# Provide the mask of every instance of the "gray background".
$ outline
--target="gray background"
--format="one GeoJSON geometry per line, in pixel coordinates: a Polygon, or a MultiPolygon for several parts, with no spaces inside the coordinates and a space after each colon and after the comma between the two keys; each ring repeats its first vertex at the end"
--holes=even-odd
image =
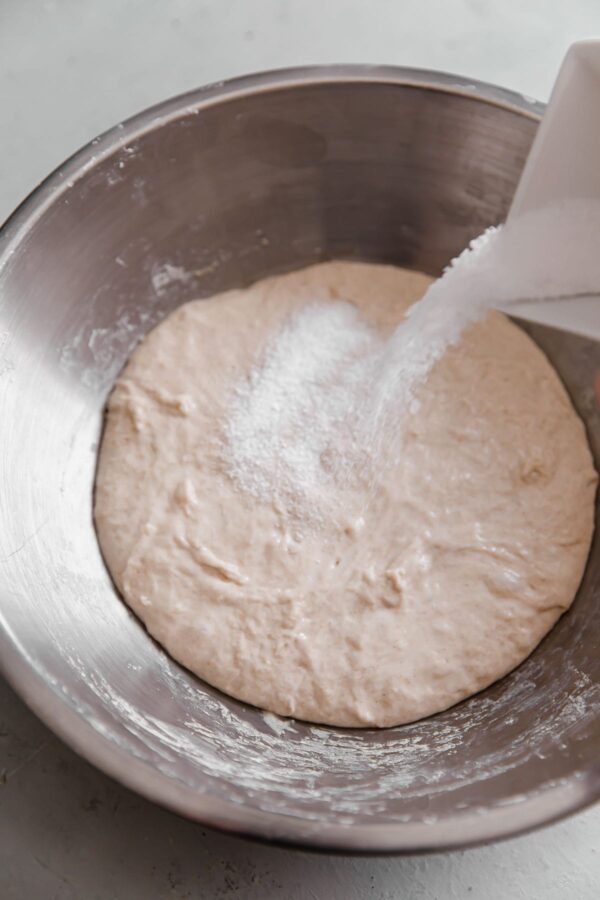
{"type": "MultiPolygon", "coordinates": [[[[79,146],[119,120],[163,98],[208,82],[255,70],[308,63],[347,62],[391,63],[443,69],[504,85],[545,101],[562,56],[572,40],[600,35],[599,0],[372,0],[54,0],[0,0],[0,222],[36,183],[79,146]]],[[[337,900],[416,898],[591,900],[600,896],[600,806],[538,833],[499,845],[448,855],[394,859],[356,859],[312,855],[266,847],[223,836],[172,815],[133,795],[79,759],[36,719],[6,685],[0,682],[0,900],[161,900],[165,898],[215,898],[337,900]]]]}

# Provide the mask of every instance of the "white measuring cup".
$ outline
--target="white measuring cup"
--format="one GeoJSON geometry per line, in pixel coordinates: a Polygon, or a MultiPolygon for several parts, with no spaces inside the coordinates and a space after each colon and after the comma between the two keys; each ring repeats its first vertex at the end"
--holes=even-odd
{"type": "MultiPolygon", "coordinates": [[[[554,85],[550,100],[535,138],[514,196],[507,220],[507,226],[526,214],[561,205],[571,200],[600,200],[600,40],[585,40],[572,44],[565,57],[554,85]]],[[[600,340],[600,283],[596,295],[568,296],[540,301],[519,301],[506,307],[507,312],[529,321],[550,326],[600,340]]],[[[600,234],[598,234],[598,254],[600,254],[600,234]]]]}

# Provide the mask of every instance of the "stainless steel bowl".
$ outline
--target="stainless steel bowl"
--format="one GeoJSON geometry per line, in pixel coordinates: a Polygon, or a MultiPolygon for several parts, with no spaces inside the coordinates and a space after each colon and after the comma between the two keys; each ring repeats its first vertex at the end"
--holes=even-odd
{"type": "MultiPolygon", "coordinates": [[[[21,695],[50,726],[83,755],[131,788],[181,813],[220,828],[290,843],[358,851],[407,851],[457,847],[517,833],[581,808],[600,796],[600,544],[596,539],[577,602],[528,661],[499,684],[444,713],[410,726],[380,731],[345,731],[283,722],[219,694],[176,665],[151,639],[115,593],[98,550],[92,523],[92,487],[103,406],[112,381],[138,337],[181,302],[325,258],[344,257],[391,262],[435,273],[476,233],[503,218],[534,135],[542,107],[516,94],[432,72],[373,67],[336,67],[283,71],[214,85],[157,106],[90,143],[45,181],[9,220],[0,237],[0,406],[2,418],[0,465],[0,645],[3,670],[21,695]]],[[[597,460],[600,454],[600,425],[591,390],[593,372],[600,366],[599,345],[542,329],[532,331],[557,366],[587,424],[597,460]]]]}

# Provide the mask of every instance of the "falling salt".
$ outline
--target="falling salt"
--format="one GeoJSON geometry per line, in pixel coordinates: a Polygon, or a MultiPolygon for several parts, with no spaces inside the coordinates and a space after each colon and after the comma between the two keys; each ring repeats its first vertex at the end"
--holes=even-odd
{"type": "Polygon", "coordinates": [[[458,344],[465,330],[493,308],[504,307],[523,299],[542,300],[564,295],[596,294],[600,288],[600,205],[590,201],[573,201],[524,216],[499,228],[489,228],[452,261],[443,274],[410,309],[389,340],[383,340],[362,321],[352,304],[341,302],[315,303],[309,298],[306,306],[294,314],[269,344],[247,379],[238,385],[231,400],[225,431],[224,457],[229,474],[242,489],[257,498],[275,503],[294,515],[318,520],[356,473],[381,462],[382,447],[400,446],[399,431],[407,416],[418,411],[418,391],[426,383],[429,373],[449,348],[458,344]]]}

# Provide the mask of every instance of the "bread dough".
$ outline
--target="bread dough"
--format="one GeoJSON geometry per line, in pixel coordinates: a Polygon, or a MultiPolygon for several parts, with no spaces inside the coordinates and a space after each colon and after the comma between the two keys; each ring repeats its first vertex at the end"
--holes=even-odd
{"type": "Polygon", "coordinates": [[[502,677],[526,657],[574,599],[591,542],[596,477],[584,430],[556,373],[534,343],[504,316],[494,313],[467,331],[459,346],[448,351],[419,391],[420,409],[407,419],[401,456],[394,470],[378,474],[366,508],[360,484],[348,488],[340,515],[304,532],[281,508],[248,495],[229,477],[223,462],[223,429],[232,390],[249,372],[266,344],[292,313],[314,298],[346,298],[372,326],[388,334],[431,279],[393,267],[334,261],[263,281],[250,288],[183,305],[149,334],[133,354],[111,395],[99,460],[94,516],[104,557],[125,600],[172,656],[209,683],[244,701],[282,715],[342,726],[389,726],[412,721],[444,709],[502,677]]]}

